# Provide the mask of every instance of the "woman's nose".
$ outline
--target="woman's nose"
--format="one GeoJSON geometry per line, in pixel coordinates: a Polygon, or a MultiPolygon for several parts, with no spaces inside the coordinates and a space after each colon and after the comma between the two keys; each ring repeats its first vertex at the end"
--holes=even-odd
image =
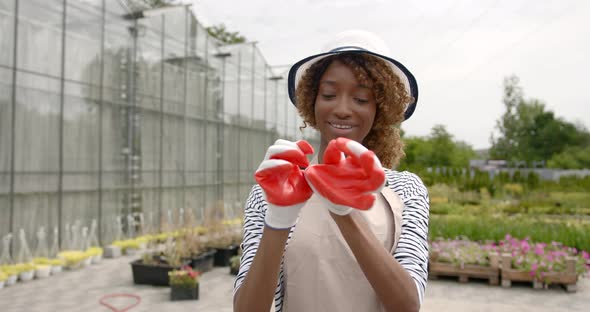
{"type": "Polygon", "coordinates": [[[351,107],[352,103],[352,99],[350,97],[346,96],[340,96],[333,111],[335,115],[339,118],[345,118],[349,117],[352,113],[351,107]]]}

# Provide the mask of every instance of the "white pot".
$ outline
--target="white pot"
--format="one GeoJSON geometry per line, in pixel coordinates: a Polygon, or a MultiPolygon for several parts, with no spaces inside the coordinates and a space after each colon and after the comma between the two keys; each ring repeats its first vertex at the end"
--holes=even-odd
{"type": "Polygon", "coordinates": [[[92,260],[92,264],[96,264],[100,263],[102,259],[102,255],[96,255],[94,256],[93,256],[91,260],[92,260]]]}
{"type": "Polygon", "coordinates": [[[5,281],[0,281],[0,289],[4,288],[5,281]]]}
{"type": "Polygon", "coordinates": [[[90,266],[92,262],[92,258],[90,257],[85,259],[84,259],[81,264],[83,264],[80,266],[84,268],[90,266]]]}
{"type": "Polygon", "coordinates": [[[77,262],[79,263],[76,263],[72,265],[66,266],[66,269],[71,270],[75,270],[80,268],[82,264],[82,262],[77,262]]]}
{"type": "Polygon", "coordinates": [[[51,274],[56,274],[62,272],[63,268],[61,265],[56,265],[51,267],[51,274]]]}
{"type": "Polygon", "coordinates": [[[29,281],[33,279],[35,271],[33,270],[29,271],[19,273],[19,280],[23,282],[29,281]]]}
{"type": "Polygon", "coordinates": [[[18,276],[19,275],[10,275],[5,282],[5,285],[8,286],[14,285],[16,283],[18,276]]]}
{"type": "Polygon", "coordinates": [[[110,245],[111,246],[106,246],[104,249],[104,254],[103,254],[105,258],[116,258],[121,256],[121,250],[119,247],[110,245]]]}
{"type": "Polygon", "coordinates": [[[139,249],[132,248],[128,248],[125,250],[125,254],[129,256],[134,256],[139,253],[139,249]]]}
{"type": "Polygon", "coordinates": [[[45,268],[42,268],[35,270],[35,277],[38,279],[49,277],[51,273],[51,267],[49,266],[45,268]]]}

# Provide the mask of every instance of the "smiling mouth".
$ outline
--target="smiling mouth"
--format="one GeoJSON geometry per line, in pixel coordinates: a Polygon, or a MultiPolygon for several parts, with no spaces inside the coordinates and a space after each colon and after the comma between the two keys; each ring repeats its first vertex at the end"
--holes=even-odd
{"type": "Polygon", "coordinates": [[[329,125],[337,129],[348,130],[348,129],[352,129],[353,127],[352,125],[348,125],[335,123],[330,123],[329,121],[329,125]]]}

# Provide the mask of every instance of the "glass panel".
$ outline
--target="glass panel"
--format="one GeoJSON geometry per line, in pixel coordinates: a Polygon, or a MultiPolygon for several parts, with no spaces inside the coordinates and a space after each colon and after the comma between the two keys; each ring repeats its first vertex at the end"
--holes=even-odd
{"type": "MultiPolygon", "coordinates": [[[[118,2],[106,1],[105,32],[104,53],[103,57],[104,69],[103,75],[102,130],[101,136],[102,142],[102,212],[101,227],[102,243],[107,244],[115,239],[115,218],[127,211],[126,198],[128,184],[127,179],[127,161],[126,154],[128,123],[128,118],[126,106],[129,99],[128,93],[129,75],[131,68],[131,50],[133,41],[129,30],[133,23],[122,18],[128,12],[118,2]]],[[[142,196],[142,202],[151,202],[142,196]]]]}
{"type": "Polygon", "coordinates": [[[66,51],[65,78],[90,84],[96,85],[100,85],[100,70],[101,60],[100,60],[102,17],[102,9],[101,4],[94,4],[87,1],[68,1],[66,25],[66,51]]]}
{"type": "Polygon", "coordinates": [[[98,195],[99,143],[100,138],[99,129],[99,87],[72,82],[65,82],[63,126],[63,188],[64,196],[62,217],[64,222],[72,223],[76,220],[82,220],[82,226],[90,226],[92,218],[96,218],[98,214],[98,195]]]}
{"type": "Polygon", "coordinates": [[[0,152],[0,237],[9,232],[10,223],[10,209],[9,204],[11,157],[12,118],[12,71],[4,68],[0,67],[0,146],[2,146],[2,152],[0,152]]]}
{"type": "Polygon", "coordinates": [[[266,68],[267,66],[264,59],[262,55],[258,49],[256,49],[254,55],[255,55],[254,62],[254,86],[253,90],[254,94],[253,105],[253,127],[260,129],[265,129],[265,113],[266,99],[267,81],[266,68]]]}
{"type": "Polygon", "coordinates": [[[15,0],[5,0],[0,2],[0,29],[2,30],[0,33],[0,66],[13,66],[14,42],[14,29],[15,15],[14,17],[15,9],[15,0]]]}
{"type": "Polygon", "coordinates": [[[252,76],[253,70],[253,45],[249,44],[245,44],[243,45],[238,45],[240,48],[240,73],[239,77],[240,81],[239,86],[240,103],[239,112],[239,124],[245,127],[249,127],[253,113],[252,112],[253,82],[252,76]]]}
{"type": "Polygon", "coordinates": [[[28,238],[32,238],[38,226],[42,224],[51,228],[57,224],[57,198],[59,165],[60,80],[27,73],[18,73],[17,78],[15,124],[15,179],[15,193],[19,193],[14,202],[15,222],[13,226],[17,229],[24,228],[28,238]]]}
{"type": "Polygon", "coordinates": [[[62,43],[63,5],[63,0],[32,0],[28,1],[19,1],[18,50],[17,66],[22,69],[55,77],[60,77],[61,73],[62,43]]]}
{"type": "Polygon", "coordinates": [[[137,89],[137,105],[156,110],[160,110],[161,86],[162,60],[162,17],[159,16],[148,19],[140,19],[138,27],[140,35],[137,39],[137,89]]]}

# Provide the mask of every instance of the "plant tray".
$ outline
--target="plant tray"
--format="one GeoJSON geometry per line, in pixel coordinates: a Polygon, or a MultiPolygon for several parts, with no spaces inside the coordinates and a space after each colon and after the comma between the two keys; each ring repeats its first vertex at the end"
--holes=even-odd
{"type": "Polygon", "coordinates": [[[434,262],[430,262],[429,267],[430,268],[429,275],[429,279],[438,279],[439,276],[447,276],[458,277],[458,281],[461,283],[467,283],[470,278],[487,279],[490,285],[499,285],[499,269],[490,266],[470,265],[466,265],[462,268],[450,263],[434,262]]]}
{"type": "Polygon", "coordinates": [[[440,276],[447,276],[458,277],[458,281],[461,283],[467,283],[470,278],[487,279],[490,285],[498,285],[500,272],[499,265],[499,257],[496,255],[490,255],[490,265],[488,266],[467,264],[463,266],[463,268],[453,264],[435,261],[438,259],[438,253],[434,253],[429,262],[429,279],[436,279],[440,276]]]}
{"type": "Polygon", "coordinates": [[[169,279],[168,272],[181,268],[162,264],[154,265],[148,265],[143,263],[141,259],[131,262],[134,284],[141,284],[159,286],[169,286],[169,279]]]}
{"type": "Polygon", "coordinates": [[[204,253],[200,255],[192,257],[190,260],[190,264],[189,265],[195,270],[203,273],[209,271],[213,268],[214,264],[214,257],[217,251],[215,250],[211,250],[209,251],[204,253]]]}
{"type": "MultiPolygon", "coordinates": [[[[545,276],[545,281],[538,280],[533,276],[531,276],[530,272],[514,269],[510,267],[507,268],[501,267],[501,283],[502,287],[511,287],[512,282],[531,282],[534,289],[540,289],[545,288],[549,284],[556,284],[561,285],[565,288],[567,292],[577,292],[577,285],[578,277],[575,271],[576,258],[569,258],[567,261],[566,271],[560,272],[547,273],[545,276]]],[[[512,263],[511,254],[502,254],[502,263],[512,263]]]]}
{"type": "Polygon", "coordinates": [[[226,248],[217,249],[217,251],[214,256],[214,266],[222,267],[229,266],[231,257],[232,257],[238,254],[238,252],[239,246],[230,246],[226,248]]]}
{"type": "Polygon", "coordinates": [[[198,285],[197,283],[196,288],[187,288],[181,287],[171,286],[170,298],[172,301],[185,300],[198,300],[199,298],[199,283],[198,285]]]}

